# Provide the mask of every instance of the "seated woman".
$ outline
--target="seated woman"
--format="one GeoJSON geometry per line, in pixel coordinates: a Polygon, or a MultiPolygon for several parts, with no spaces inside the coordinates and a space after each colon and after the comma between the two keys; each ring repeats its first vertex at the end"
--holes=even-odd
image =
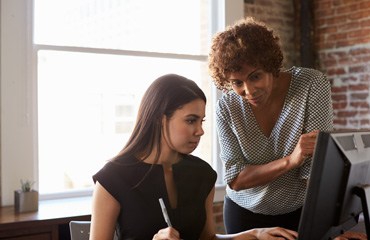
{"type": "Polygon", "coordinates": [[[277,227],[253,229],[230,235],[222,235],[216,234],[213,220],[213,200],[215,189],[216,173],[209,164],[201,159],[190,154],[197,146],[204,132],[202,126],[205,115],[206,98],[203,92],[194,82],[179,75],[169,74],[159,78],[151,84],[144,95],[140,106],[136,123],[132,134],[124,148],[98,172],[93,177],[95,184],[93,199],[91,231],[90,240],[104,240],[113,238],[116,225],[121,239],[249,239],[296,239],[297,233],[293,231],[277,227]],[[164,201],[172,226],[168,226],[163,216],[159,201],[161,197],[164,201]]]}

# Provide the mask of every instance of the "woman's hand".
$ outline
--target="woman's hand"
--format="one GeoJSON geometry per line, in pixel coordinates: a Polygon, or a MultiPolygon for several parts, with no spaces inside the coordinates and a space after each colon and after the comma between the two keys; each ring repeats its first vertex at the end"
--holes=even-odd
{"type": "Polygon", "coordinates": [[[169,228],[162,229],[158,231],[158,233],[153,236],[153,240],[178,240],[180,239],[180,235],[178,231],[172,227],[167,227],[169,228]]]}
{"type": "Polygon", "coordinates": [[[255,236],[256,236],[258,240],[293,240],[297,239],[298,235],[298,233],[294,231],[286,229],[279,227],[275,227],[271,228],[259,228],[255,229],[256,233],[255,236]]]}
{"type": "Polygon", "coordinates": [[[317,135],[320,132],[317,130],[304,134],[302,134],[294,150],[290,156],[290,160],[291,164],[295,167],[292,168],[300,167],[303,164],[305,160],[313,155],[315,145],[316,141],[317,135]]]}
{"type": "Polygon", "coordinates": [[[366,234],[360,232],[356,232],[348,231],[343,234],[335,238],[334,240],[353,240],[351,239],[356,240],[366,240],[368,239],[366,234]]]}

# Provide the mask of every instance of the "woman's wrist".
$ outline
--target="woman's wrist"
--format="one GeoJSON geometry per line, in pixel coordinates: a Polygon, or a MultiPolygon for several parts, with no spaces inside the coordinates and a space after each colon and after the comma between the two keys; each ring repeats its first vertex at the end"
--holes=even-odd
{"type": "Polygon", "coordinates": [[[284,158],[286,162],[286,167],[285,169],[289,170],[287,171],[300,167],[301,164],[297,164],[299,163],[297,161],[293,161],[292,156],[293,155],[289,155],[284,158]]]}

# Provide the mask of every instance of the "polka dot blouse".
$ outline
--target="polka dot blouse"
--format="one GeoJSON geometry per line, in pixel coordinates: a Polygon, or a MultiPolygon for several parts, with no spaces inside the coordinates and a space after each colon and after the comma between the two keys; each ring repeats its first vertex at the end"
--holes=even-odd
{"type": "MultiPolygon", "coordinates": [[[[315,130],[332,130],[333,114],[330,84],[325,75],[316,70],[305,68],[293,67],[286,71],[292,73],[292,78],[282,111],[269,137],[265,136],[259,128],[250,106],[247,101],[232,91],[226,93],[219,99],[216,109],[216,121],[221,150],[220,156],[224,165],[225,181],[229,183],[243,170],[246,165],[263,165],[291,154],[302,134],[315,130]]],[[[237,204],[253,212],[269,215],[276,215],[291,212],[299,208],[303,205],[306,189],[306,181],[309,177],[310,163],[309,158],[302,167],[291,170],[268,184],[238,191],[233,190],[227,186],[227,195],[237,204]]]]}

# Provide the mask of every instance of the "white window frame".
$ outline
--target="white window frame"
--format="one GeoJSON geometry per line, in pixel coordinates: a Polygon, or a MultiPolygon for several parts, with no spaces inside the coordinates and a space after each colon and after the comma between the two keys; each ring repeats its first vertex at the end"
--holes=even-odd
{"type": "MultiPolygon", "coordinates": [[[[32,40],[32,14],[33,0],[0,0],[0,57],[0,103],[1,107],[0,114],[0,122],[1,126],[0,130],[1,140],[0,148],[1,174],[1,206],[13,205],[14,201],[14,190],[19,189],[21,179],[38,180],[37,125],[37,110],[36,49],[33,49],[32,40]]],[[[212,31],[215,32],[222,30],[227,25],[234,23],[234,21],[244,16],[244,4],[243,0],[212,0],[213,6],[212,11],[218,12],[214,16],[217,20],[212,27],[212,31]]],[[[218,139],[214,139],[214,147],[213,151],[214,155],[217,159],[215,167],[220,177],[222,174],[222,165],[219,159],[218,139]]],[[[222,201],[225,187],[221,184],[222,178],[217,183],[215,201],[222,201]]],[[[216,99],[220,96],[220,92],[214,88],[213,92],[216,99]]],[[[75,193],[76,196],[82,193],[75,193]]],[[[55,197],[64,197],[61,195],[55,197]]],[[[35,188],[37,189],[37,181],[35,188]]]]}

